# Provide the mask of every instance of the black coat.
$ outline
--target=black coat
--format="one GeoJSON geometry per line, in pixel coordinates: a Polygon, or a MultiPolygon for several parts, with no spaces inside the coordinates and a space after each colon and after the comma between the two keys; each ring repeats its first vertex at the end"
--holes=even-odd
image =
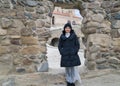
{"type": "Polygon", "coordinates": [[[76,35],[72,29],[71,35],[67,38],[64,33],[62,34],[61,35],[59,41],[58,48],[61,55],[61,65],[60,63],[61,67],[71,67],[81,65],[81,62],[79,58],[78,53],[80,46],[78,39],[76,35]]]}

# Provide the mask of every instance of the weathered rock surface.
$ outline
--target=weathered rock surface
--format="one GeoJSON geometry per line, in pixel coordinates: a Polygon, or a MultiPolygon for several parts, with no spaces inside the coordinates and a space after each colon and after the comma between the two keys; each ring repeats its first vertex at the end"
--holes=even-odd
{"type": "Polygon", "coordinates": [[[120,69],[119,62],[119,57],[117,53],[120,53],[120,45],[119,40],[120,36],[119,32],[120,26],[120,15],[119,10],[120,6],[120,2],[119,0],[115,1],[98,0],[94,1],[84,0],[85,1],[81,1],[80,6],[79,6],[81,10],[81,14],[82,14],[84,18],[83,19],[83,24],[82,31],[85,35],[85,39],[86,43],[85,42],[86,48],[85,52],[86,51],[85,55],[86,61],[86,65],[89,67],[87,68],[93,70],[98,69],[107,69],[109,68],[120,69]],[[112,59],[109,58],[112,57],[112,59]],[[118,64],[115,64],[116,63],[118,64]]]}
{"type": "MultiPolygon", "coordinates": [[[[0,75],[9,74],[16,73],[14,72],[23,73],[30,73],[39,71],[35,68],[38,65],[40,65],[44,64],[41,62],[45,61],[47,62],[45,55],[46,55],[46,43],[47,39],[50,35],[48,26],[50,27],[51,25],[49,15],[48,17],[49,12],[52,12],[54,7],[53,3],[49,1],[29,0],[3,0],[5,1],[0,1],[0,75]],[[44,26],[44,29],[47,29],[47,31],[43,30],[41,30],[41,36],[39,36],[38,29],[39,29],[43,28],[44,26]],[[39,20],[39,23],[36,22],[39,20]],[[45,24],[47,23],[48,25],[45,24]]],[[[12,84],[12,81],[8,79],[6,82],[1,85],[2,86],[14,86],[16,85],[12,84]]],[[[43,68],[42,70],[41,66],[38,68],[41,68],[42,71],[47,71],[48,69],[47,65],[45,70],[43,66],[42,66],[43,68]]]]}

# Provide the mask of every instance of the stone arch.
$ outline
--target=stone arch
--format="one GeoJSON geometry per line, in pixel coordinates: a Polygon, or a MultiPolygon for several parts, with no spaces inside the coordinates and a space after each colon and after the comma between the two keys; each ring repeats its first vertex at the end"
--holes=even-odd
{"type": "Polygon", "coordinates": [[[120,59],[118,55],[117,56],[118,52],[120,52],[120,48],[118,48],[115,47],[120,47],[120,45],[118,44],[116,44],[120,42],[120,34],[119,29],[120,31],[120,26],[118,25],[117,25],[120,21],[119,17],[120,19],[119,7],[120,9],[120,1],[118,0],[114,1],[114,0],[109,1],[105,0],[81,0],[79,3],[78,7],[80,10],[83,17],[82,25],[83,23],[82,31],[85,35],[84,42],[86,46],[85,55],[86,61],[85,65],[86,65],[88,69],[92,70],[101,69],[106,69],[110,68],[119,69],[120,67],[118,64],[120,61],[120,59]],[[117,51],[117,53],[116,51],[116,50],[117,48],[117,51]],[[116,63],[113,62],[116,61],[116,63]]]}
{"type": "Polygon", "coordinates": [[[50,45],[57,47],[58,46],[59,38],[53,38],[51,41],[50,45]]]}
{"type": "MultiPolygon", "coordinates": [[[[32,3],[26,0],[16,0],[18,1],[14,3],[12,1],[11,3],[7,1],[5,3],[4,1],[0,2],[2,5],[0,9],[1,10],[0,19],[0,55],[1,59],[0,59],[2,63],[0,63],[1,67],[0,68],[4,67],[4,69],[5,70],[1,69],[0,74],[4,72],[4,74],[7,74],[11,72],[25,72],[23,73],[34,72],[39,71],[42,62],[46,61],[46,47],[45,45],[47,41],[50,36],[50,30],[49,32],[50,24],[50,20],[48,16],[48,13],[52,12],[54,5],[49,1],[45,2],[40,1],[39,3],[34,0],[32,0],[32,3]],[[4,57],[9,57],[4,59],[3,60],[4,57]],[[7,10],[2,10],[3,8],[7,10]],[[37,5],[41,5],[41,7],[39,6],[37,5]],[[35,9],[33,8],[36,7],[35,9]],[[30,41],[33,40],[35,41],[30,41]]],[[[81,13],[84,18],[83,19],[83,24],[82,31],[85,35],[85,39],[84,37],[86,48],[85,53],[86,61],[85,65],[86,64],[87,68],[91,70],[112,68],[119,69],[120,69],[120,34],[120,1],[118,0],[110,0],[112,1],[104,0],[81,0],[76,2],[79,4],[71,7],[80,9],[81,13]]]]}
{"type": "MultiPolygon", "coordinates": [[[[67,5],[66,8],[76,8],[80,10],[82,17],[83,15],[82,28],[82,32],[83,32],[85,36],[83,39],[84,39],[84,43],[86,47],[85,54],[86,61],[85,65],[86,65],[88,69],[92,70],[101,69],[107,69],[109,68],[120,69],[119,62],[120,64],[120,57],[119,59],[120,53],[120,46],[119,44],[120,40],[119,36],[120,37],[120,1],[118,0],[80,0],[76,0],[76,4],[75,2],[74,5],[68,7],[67,5]]],[[[65,7],[64,4],[63,7],[65,7]]],[[[63,5],[58,5],[61,6],[63,5]]]]}

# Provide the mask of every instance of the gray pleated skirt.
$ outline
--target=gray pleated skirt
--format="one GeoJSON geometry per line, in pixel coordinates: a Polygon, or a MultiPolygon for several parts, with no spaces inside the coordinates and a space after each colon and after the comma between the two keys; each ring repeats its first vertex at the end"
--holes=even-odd
{"type": "Polygon", "coordinates": [[[66,81],[70,83],[74,83],[79,82],[81,85],[81,79],[78,69],[78,67],[65,67],[66,77],[66,81]]]}

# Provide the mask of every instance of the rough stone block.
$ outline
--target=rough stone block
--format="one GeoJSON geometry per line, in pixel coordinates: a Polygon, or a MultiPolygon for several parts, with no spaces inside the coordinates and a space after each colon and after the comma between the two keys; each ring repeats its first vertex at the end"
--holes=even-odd
{"type": "Polygon", "coordinates": [[[0,36],[3,36],[7,34],[7,30],[5,30],[0,27],[0,36]]]}
{"type": "Polygon", "coordinates": [[[23,55],[33,55],[40,54],[42,50],[45,50],[43,48],[38,45],[33,45],[35,46],[29,46],[22,49],[21,52],[23,55]]]}
{"type": "Polygon", "coordinates": [[[38,44],[38,39],[35,37],[31,36],[23,37],[22,35],[21,40],[22,45],[23,44],[30,45],[38,45],[39,43],[38,44]]]}
{"type": "Polygon", "coordinates": [[[2,18],[1,20],[1,24],[2,28],[7,29],[14,23],[10,20],[6,18],[2,18]]]}
{"type": "Polygon", "coordinates": [[[111,37],[109,35],[105,34],[99,34],[95,33],[97,34],[92,34],[88,36],[88,39],[87,46],[89,46],[89,43],[92,42],[93,46],[95,44],[99,45],[103,47],[108,47],[112,44],[110,43],[111,41],[111,37]]]}
{"type": "Polygon", "coordinates": [[[8,52],[8,47],[4,46],[0,46],[0,56],[4,54],[7,54],[8,52]]]}

